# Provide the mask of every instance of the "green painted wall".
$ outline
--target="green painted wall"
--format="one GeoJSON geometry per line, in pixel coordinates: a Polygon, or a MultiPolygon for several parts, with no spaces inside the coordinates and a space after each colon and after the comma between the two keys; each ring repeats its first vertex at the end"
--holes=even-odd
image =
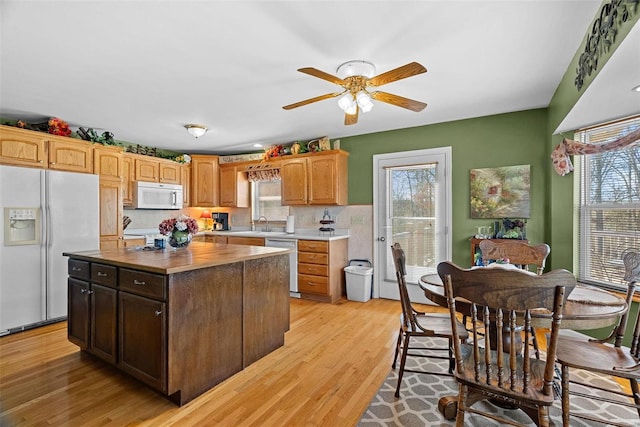
{"type": "MultiPolygon", "coordinates": [[[[463,266],[470,265],[469,239],[479,225],[492,225],[492,220],[471,220],[469,207],[470,191],[469,174],[471,169],[480,168],[529,164],[531,168],[531,217],[527,226],[527,237],[534,243],[544,242],[546,193],[546,163],[550,163],[546,145],[547,135],[547,109],[539,109],[471,119],[346,138],[341,138],[341,148],[349,152],[349,204],[373,204],[373,155],[378,154],[448,146],[452,146],[452,186],[453,190],[452,211],[453,228],[452,232],[453,252],[453,262],[463,266]]],[[[427,109],[421,114],[429,114],[427,109]]]]}
{"type": "MultiPolygon", "coordinates": [[[[547,165],[548,183],[547,218],[553,220],[548,220],[544,240],[553,248],[546,264],[550,269],[563,268],[573,271],[575,267],[573,256],[574,223],[573,219],[574,189],[574,173],[561,177],[556,174],[550,162],[547,165]]],[[[586,35],[570,64],[549,105],[548,112],[547,149],[549,153],[562,141],[563,137],[559,135],[553,135],[558,126],[576,104],[589,86],[595,79],[620,44],[638,22],[640,17],[639,5],[633,5],[629,2],[630,12],[628,20],[618,25],[615,42],[607,52],[601,51],[598,60],[598,69],[585,79],[583,88],[579,92],[574,83],[580,55],[584,50],[587,39],[586,35]]],[[[610,4],[610,0],[602,3],[610,4]]],[[[594,26],[592,22],[589,30],[594,26]]]]}

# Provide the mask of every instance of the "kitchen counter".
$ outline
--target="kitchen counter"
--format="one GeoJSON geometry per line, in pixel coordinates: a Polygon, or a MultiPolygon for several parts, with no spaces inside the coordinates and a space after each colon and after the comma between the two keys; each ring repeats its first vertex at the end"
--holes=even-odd
{"type": "Polygon", "coordinates": [[[120,267],[134,268],[139,270],[162,274],[171,274],[220,265],[267,257],[279,254],[287,254],[294,251],[290,249],[241,245],[219,244],[192,242],[187,248],[175,250],[169,247],[162,250],[145,250],[141,248],[133,248],[63,253],[63,255],[76,259],[90,261],[100,262],[120,267]]]}
{"type": "Polygon", "coordinates": [[[148,385],[179,405],[183,405],[283,345],[285,332],[289,329],[289,259],[290,249],[226,244],[192,242],[186,249],[147,250],[129,248],[64,253],[68,258],[68,339],[82,349],[148,385]]]}
{"type": "Polygon", "coordinates": [[[316,229],[302,229],[290,234],[282,231],[263,232],[265,231],[236,230],[222,231],[200,231],[197,235],[204,235],[237,236],[266,238],[297,240],[307,240],[330,241],[344,239],[348,239],[349,235],[348,230],[337,230],[332,234],[321,232],[316,229]]]}

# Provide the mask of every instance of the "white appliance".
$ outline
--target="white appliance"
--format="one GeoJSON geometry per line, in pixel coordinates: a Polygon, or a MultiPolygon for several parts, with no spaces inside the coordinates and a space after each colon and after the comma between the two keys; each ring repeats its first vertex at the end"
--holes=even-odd
{"type": "Polygon", "coordinates": [[[134,207],[138,209],[183,209],[183,189],[182,185],[174,184],[167,184],[139,181],[134,181],[133,201],[134,207]]]}
{"type": "Polygon", "coordinates": [[[61,320],[67,317],[67,259],[61,253],[71,251],[99,250],[99,181],[97,175],[43,170],[0,165],[0,213],[3,223],[0,231],[0,336],[32,327],[61,320]]]}
{"type": "Polygon", "coordinates": [[[265,247],[272,247],[289,248],[294,250],[294,252],[290,254],[290,295],[294,297],[300,298],[298,287],[298,280],[297,251],[297,240],[293,239],[283,239],[265,238],[265,247]]]}

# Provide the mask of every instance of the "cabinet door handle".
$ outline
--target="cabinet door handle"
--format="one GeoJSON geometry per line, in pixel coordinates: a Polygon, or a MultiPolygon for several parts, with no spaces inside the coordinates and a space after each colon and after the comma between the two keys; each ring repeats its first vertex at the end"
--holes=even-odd
{"type": "Polygon", "coordinates": [[[72,267],[72,271],[81,271],[82,269],[83,268],[77,267],[72,267]]]}
{"type": "Polygon", "coordinates": [[[80,290],[81,294],[83,294],[87,292],[88,292],[88,290],[83,288],[83,289],[80,290]]]}
{"type": "Polygon", "coordinates": [[[97,274],[98,277],[107,277],[107,275],[109,274],[105,273],[98,271],[97,274]]]}
{"type": "Polygon", "coordinates": [[[138,285],[142,286],[146,285],[146,282],[144,281],[139,281],[135,279],[134,279],[133,283],[135,284],[133,285],[138,285]]]}
{"type": "Polygon", "coordinates": [[[154,314],[157,316],[160,316],[162,313],[162,311],[158,310],[156,310],[154,314]]]}

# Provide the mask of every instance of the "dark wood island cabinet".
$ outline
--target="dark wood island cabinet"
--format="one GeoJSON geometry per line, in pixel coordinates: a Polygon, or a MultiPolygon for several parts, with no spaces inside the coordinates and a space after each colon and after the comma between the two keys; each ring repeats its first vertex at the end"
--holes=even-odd
{"type": "Polygon", "coordinates": [[[160,392],[179,405],[186,403],[284,344],[284,334],[289,328],[289,249],[226,244],[211,244],[193,242],[187,249],[151,251],[129,249],[68,253],[68,339],[82,349],[112,364],[160,392]]]}

